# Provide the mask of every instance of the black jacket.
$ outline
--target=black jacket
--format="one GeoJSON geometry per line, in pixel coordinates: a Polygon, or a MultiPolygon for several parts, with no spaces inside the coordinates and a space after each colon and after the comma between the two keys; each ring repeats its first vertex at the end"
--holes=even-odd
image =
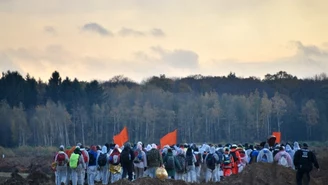
{"type": "Polygon", "coordinates": [[[315,154],[311,151],[305,148],[302,149],[297,151],[296,151],[294,155],[294,162],[293,160],[296,169],[298,170],[307,171],[311,171],[313,168],[313,164],[318,170],[319,166],[319,165],[316,158],[315,154]]]}

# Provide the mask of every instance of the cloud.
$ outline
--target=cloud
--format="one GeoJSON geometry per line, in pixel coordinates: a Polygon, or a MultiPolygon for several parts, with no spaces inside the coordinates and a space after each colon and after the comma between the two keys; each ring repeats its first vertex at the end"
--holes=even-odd
{"type": "Polygon", "coordinates": [[[3,65],[10,69],[17,69],[25,76],[28,72],[32,75],[38,75],[37,78],[40,77],[44,80],[48,79],[50,75],[54,70],[58,70],[66,76],[74,77],[76,73],[80,68],[78,61],[78,57],[68,51],[60,45],[49,45],[46,47],[41,49],[37,48],[25,48],[23,47],[15,49],[10,48],[4,50],[0,50],[0,56],[2,52],[4,56],[6,56],[7,60],[0,58],[1,66],[2,66],[3,61],[6,61],[3,65]]]}
{"type": "Polygon", "coordinates": [[[45,26],[44,28],[44,32],[48,34],[55,35],[57,34],[57,32],[55,28],[51,26],[45,26]]]}
{"type": "Polygon", "coordinates": [[[151,30],[151,34],[156,37],[165,37],[166,35],[163,31],[163,30],[156,28],[155,28],[151,30]]]}
{"type": "Polygon", "coordinates": [[[325,42],[322,44],[323,46],[328,48],[328,42],[325,42]]]}
{"type": "Polygon", "coordinates": [[[154,28],[149,31],[141,31],[130,28],[123,27],[117,34],[123,37],[130,37],[128,36],[137,37],[153,36],[156,37],[164,37],[166,36],[163,30],[162,30],[158,28],[154,28]]]}
{"type": "Polygon", "coordinates": [[[199,67],[199,63],[198,58],[199,58],[198,54],[193,51],[181,49],[176,49],[172,51],[168,50],[166,50],[158,46],[156,47],[151,47],[151,50],[156,53],[159,54],[160,58],[159,60],[171,66],[176,68],[195,69],[199,67]]]}
{"type": "Polygon", "coordinates": [[[293,56],[282,58],[278,58],[270,61],[254,62],[241,61],[236,59],[213,60],[206,66],[202,66],[202,71],[209,74],[214,75],[226,75],[230,71],[235,72],[237,76],[252,76],[256,75],[259,77],[264,77],[265,74],[270,73],[272,74],[282,70],[287,72],[300,78],[311,77],[317,74],[328,71],[328,51],[314,45],[305,45],[300,41],[291,41],[290,43],[295,50],[295,54],[293,56]]]}
{"type": "Polygon", "coordinates": [[[82,31],[91,32],[97,33],[102,36],[113,36],[113,33],[109,30],[108,30],[99,24],[98,23],[90,22],[92,23],[88,23],[84,25],[81,29],[82,31]]]}
{"type": "Polygon", "coordinates": [[[124,27],[117,33],[121,36],[124,37],[131,36],[138,37],[145,36],[145,33],[141,31],[135,30],[130,28],[126,28],[124,27]]]}
{"type": "Polygon", "coordinates": [[[15,71],[22,72],[21,68],[8,57],[5,53],[1,52],[0,53],[0,73],[3,72],[5,72],[9,70],[10,71],[15,71]]]}

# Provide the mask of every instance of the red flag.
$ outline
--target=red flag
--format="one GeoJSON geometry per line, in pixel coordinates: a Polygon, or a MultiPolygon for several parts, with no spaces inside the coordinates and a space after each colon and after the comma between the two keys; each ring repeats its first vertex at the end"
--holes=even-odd
{"type": "Polygon", "coordinates": [[[163,137],[160,140],[160,144],[162,149],[165,145],[171,145],[169,146],[176,144],[177,142],[177,129],[175,130],[174,131],[167,134],[163,137]]]}
{"type": "Polygon", "coordinates": [[[113,137],[113,139],[114,143],[119,145],[120,147],[124,145],[124,143],[128,141],[129,140],[128,136],[128,132],[126,127],[124,127],[122,131],[118,134],[113,137]]]}
{"type": "Polygon", "coordinates": [[[276,143],[280,143],[281,141],[281,132],[273,132],[272,135],[274,135],[276,138],[276,143]]]}

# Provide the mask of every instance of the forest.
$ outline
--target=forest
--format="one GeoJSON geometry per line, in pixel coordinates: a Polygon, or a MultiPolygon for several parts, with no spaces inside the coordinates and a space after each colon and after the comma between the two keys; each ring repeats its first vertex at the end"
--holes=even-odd
{"type": "Polygon", "coordinates": [[[87,145],[94,144],[101,144],[112,142],[113,135],[119,133],[123,127],[127,125],[130,142],[159,143],[159,139],[167,133],[178,128],[178,142],[214,143],[237,142],[257,142],[262,141],[274,131],[281,131],[283,141],[307,140],[316,141],[328,141],[328,78],[324,73],[305,79],[300,79],[284,71],[280,71],[275,74],[268,74],[262,79],[255,77],[238,77],[233,73],[223,76],[208,76],[196,75],[180,78],[168,78],[164,75],[150,77],[139,84],[124,76],[115,76],[107,81],[79,81],[78,79],[62,78],[58,72],[54,71],[47,82],[33,78],[29,74],[24,77],[16,71],[2,72],[0,83],[0,145],[6,147],[15,147],[24,145],[37,146],[58,146],[62,144],[69,146],[81,142],[87,145]]]}

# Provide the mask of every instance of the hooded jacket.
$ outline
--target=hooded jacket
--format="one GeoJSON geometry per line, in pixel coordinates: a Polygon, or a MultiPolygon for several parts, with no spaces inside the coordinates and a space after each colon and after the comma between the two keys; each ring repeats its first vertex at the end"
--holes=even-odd
{"type": "Polygon", "coordinates": [[[271,151],[269,149],[269,145],[267,144],[265,144],[264,148],[260,151],[257,157],[257,162],[264,162],[263,159],[264,161],[264,155],[266,155],[267,159],[266,163],[267,162],[268,163],[273,163],[273,155],[271,151]]]}
{"type": "Polygon", "coordinates": [[[295,152],[291,147],[290,145],[286,145],[286,149],[285,149],[288,154],[289,154],[292,160],[294,157],[295,152]]]}
{"type": "Polygon", "coordinates": [[[293,164],[291,156],[286,152],[286,151],[282,150],[280,151],[275,155],[274,160],[274,161],[279,162],[280,159],[283,155],[286,156],[287,161],[288,165],[288,167],[293,167],[293,164]]]}

